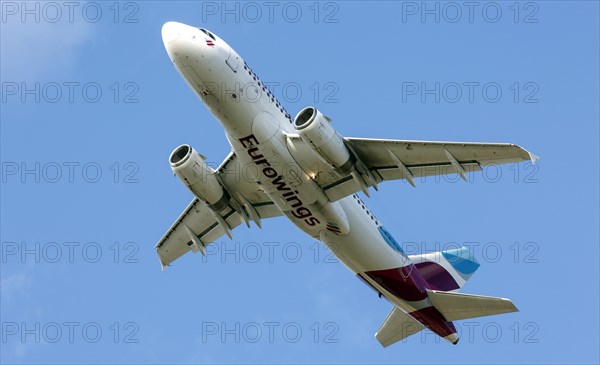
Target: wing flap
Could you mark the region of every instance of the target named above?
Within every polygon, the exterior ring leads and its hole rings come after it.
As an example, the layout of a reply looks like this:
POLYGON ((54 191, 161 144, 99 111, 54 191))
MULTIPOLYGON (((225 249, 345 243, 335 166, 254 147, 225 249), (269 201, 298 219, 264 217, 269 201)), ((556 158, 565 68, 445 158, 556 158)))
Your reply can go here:
MULTIPOLYGON (((457 173, 451 163, 441 163, 429 165, 411 166, 407 166, 413 178, 443 175, 457 173)), ((406 175, 403 169, 393 166, 391 167, 382 167, 375 169, 383 181, 406 179, 406 175)), ((475 162, 464 162, 460 164, 467 173, 472 172, 480 171, 482 170, 479 164, 475 162)))
MULTIPOLYGON (((163 268, 167 266, 180 257, 191 250, 195 252, 199 250, 192 247, 194 238, 189 234, 194 234, 199 243, 205 246, 225 234, 225 231, 218 223, 210 209, 202 202, 199 199, 195 198, 168 231, 155 247, 159 256, 160 261, 163 268)), ((237 213, 229 207, 226 213, 222 216, 231 228, 235 228, 243 222, 237 213)))
MULTIPOLYGON (((168 231, 155 247, 157 251, 163 269, 177 259, 189 251, 198 252, 202 248, 194 246, 194 237, 190 236, 190 233, 195 235, 199 243, 205 247, 226 234, 225 230, 217 221, 208 207, 202 202, 195 198, 168 231)), ((282 214, 271 201, 258 204, 253 204, 261 219, 274 217, 282 214)), ((245 222, 236 211, 230 208, 226 208, 225 213, 221 212, 222 216, 232 230, 233 229, 245 222)))
POLYGON ((361 159, 370 166, 375 167, 395 165, 394 161, 390 158, 388 150, 393 151, 407 167, 416 166, 446 164, 450 162, 444 151, 444 148, 461 163, 470 162, 498 163, 517 162, 529 160, 534 161, 538 158, 526 150, 514 144, 496 143, 452 142, 438 141, 396 140, 353 138, 345 139, 351 144, 361 159))

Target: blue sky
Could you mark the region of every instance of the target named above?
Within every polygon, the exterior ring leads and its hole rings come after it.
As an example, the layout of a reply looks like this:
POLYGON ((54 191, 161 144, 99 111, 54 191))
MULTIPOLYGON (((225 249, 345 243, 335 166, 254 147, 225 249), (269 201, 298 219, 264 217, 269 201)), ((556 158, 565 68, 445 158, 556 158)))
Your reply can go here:
POLYGON ((1 362, 14 363, 599 363, 599 44, 598 3, 593 1, 483 2, 471 7, 462 2, 289 2, 272 5, 268 2, 76 2, 71 11, 63 4, 27 3, 3 1, 1 31, 1 190, 1 362), (406 250, 413 253, 467 245, 482 265, 463 292, 508 297, 521 309, 519 313, 460 322, 461 342, 455 347, 426 332, 383 350, 373 336, 392 306, 372 293, 322 247, 281 217, 265 222, 262 230, 237 228, 233 241, 224 238, 212 245, 207 258, 189 254, 162 273, 153 246, 192 198, 183 185, 172 175, 166 158, 178 144, 189 143, 216 164, 230 151, 221 128, 172 67, 159 36, 162 23, 172 20, 209 28, 232 45, 272 89, 291 114, 312 104, 334 119, 334 125, 343 136, 406 139, 505 142, 517 143, 542 157, 538 165, 509 165, 475 174, 467 184, 454 177, 418 181, 416 190, 403 182, 386 183, 365 202, 406 250))

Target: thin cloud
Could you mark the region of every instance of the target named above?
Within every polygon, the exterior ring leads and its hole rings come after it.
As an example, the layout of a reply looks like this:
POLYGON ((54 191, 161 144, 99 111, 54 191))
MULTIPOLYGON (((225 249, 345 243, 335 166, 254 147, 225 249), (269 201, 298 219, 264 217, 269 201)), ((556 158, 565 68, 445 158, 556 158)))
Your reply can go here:
POLYGON ((3 302, 8 301, 9 302, 13 300, 18 296, 26 294, 30 287, 31 287, 32 281, 30 274, 26 272, 20 272, 8 275, 0 278, 0 295, 3 302))
POLYGON ((92 34, 92 24, 81 21, 72 23, 66 22, 51 23, 47 22, 22 22, 17 19, 8 19, 10 20, 1 24, 1 69, 0 69, 2 81, 24 82, 37 81, 41 78, 45 78, 66 72, 76 64, 76 51, 92 34))

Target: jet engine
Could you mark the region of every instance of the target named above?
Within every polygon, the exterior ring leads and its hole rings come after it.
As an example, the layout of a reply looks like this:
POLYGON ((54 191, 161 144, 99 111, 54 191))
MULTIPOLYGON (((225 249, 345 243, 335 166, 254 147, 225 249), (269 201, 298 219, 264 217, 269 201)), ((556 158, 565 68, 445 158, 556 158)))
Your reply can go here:
POLYGON ((347 171, 353 166, 352 156, 345 144, 342 136, 331 126, 329 118, 325 116, 314 107, 308 107, 301 110, 295 118, 293 123, 301 139, 311 147, 313 151, 325 161, 333 167, 341 171, 347 171))
POLYGON ((300 138, 323 160, 334 168, 338 173, 351 175, 365 195, 369 196, 368 187, 371 186, 377 190, 377 181, 373 175, 362 161, 358 158, 350 145, 346 145, 343 137, 331 126, 329 118, 325 116, 314 107, 308 107, 301 110, 295 118, 293 124, 297 131, 300 138))
POLYGON ((204 162, 205 158, 188 145, 181 145, 174 150, 171 154, 169 160, 172 171, 174 172, 195 196, 207 203, 215 212, 221 211, 224 207, 228 205, 229 196, 218 180, 215 171, 208 165, 204 162))

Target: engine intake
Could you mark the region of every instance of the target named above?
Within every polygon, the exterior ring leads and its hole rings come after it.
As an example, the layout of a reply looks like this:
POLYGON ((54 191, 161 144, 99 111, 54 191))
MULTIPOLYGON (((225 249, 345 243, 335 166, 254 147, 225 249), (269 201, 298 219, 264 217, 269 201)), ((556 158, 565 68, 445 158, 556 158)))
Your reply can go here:
POLYGON ((329 124, 330 120, 314 107, 307 107, 300 111, 294 120, 293 124, 302 140, 309 145, 316 154, 333 167, 341 171, 349 171, 353 165, 352 156, 346 146, 343 137, 329 124))
POLYGON ((218 180, 215 172, 209 165, 204 162, 205 158, 199 154, 190 145, 181 145, 172 152, 169 158, 171 169, 194 195, 205 202, 216 211, 220 211, 228 205, 229 197, 218 180))

